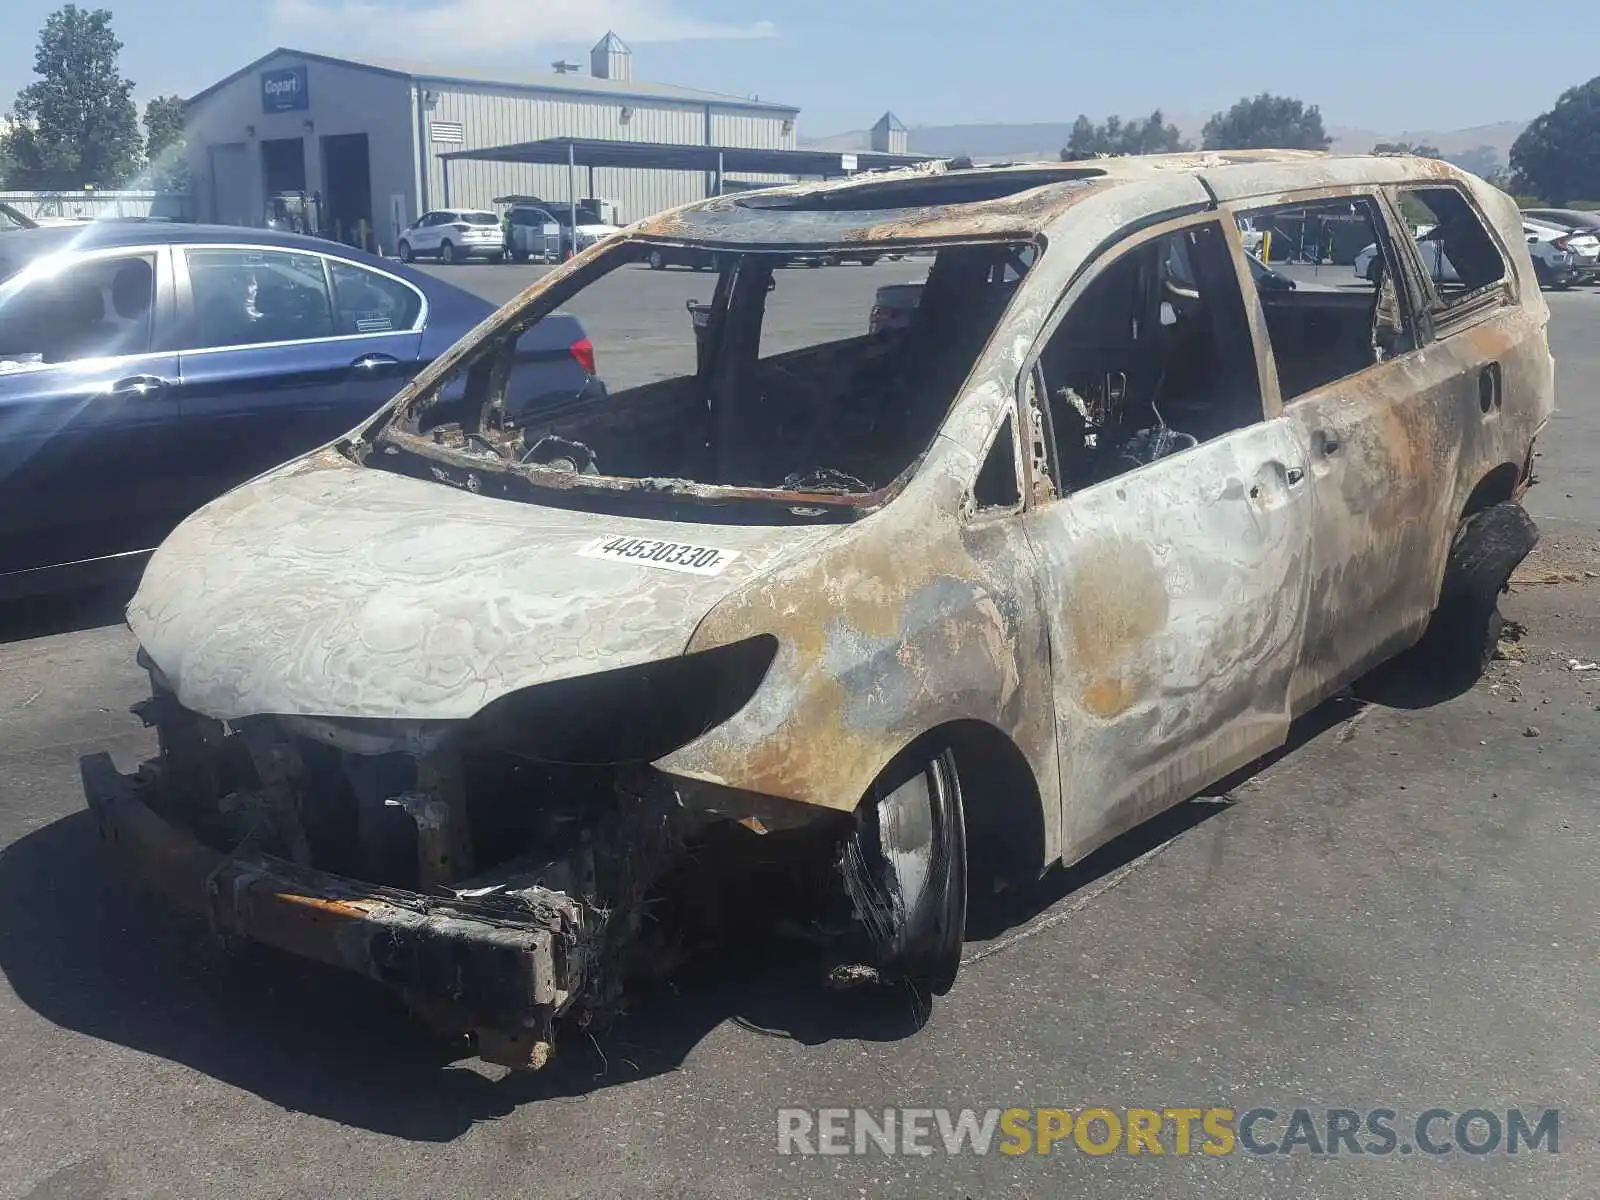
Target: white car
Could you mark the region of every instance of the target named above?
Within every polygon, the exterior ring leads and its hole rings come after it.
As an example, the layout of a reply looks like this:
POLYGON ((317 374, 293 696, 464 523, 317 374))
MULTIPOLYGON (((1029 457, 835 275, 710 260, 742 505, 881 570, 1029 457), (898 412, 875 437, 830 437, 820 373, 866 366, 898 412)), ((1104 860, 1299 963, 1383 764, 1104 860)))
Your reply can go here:
POLYGON ((557 203, 547 205, 522 202, 513 205, 508 211, 512 242, 506 249, 511 258, 518 262, 532 258, 558 262, 570 250, 574 253, 581 252, 620 229, 617 225, 596 219, 596 215, 588 204, 579 204, 575 240, 571 234, 571 208, 557 203))
POLYGON ((1264 243, 1265 237, 1264 231, 1257 229, 1252 219, 1248 217, 1242 217, 1238 221, 1242 245, 1246 253, 1259 257, 1264 243))
MULTIPOLYGON (((1568 287, 1579 279, 1600 274, 1600 238, 1586 232, 1573 232, 1554 225, 1526 220, 1521 224, 1540 284, 1560 289, 1568 287)), ((1433 227, 1427 227, 1418 233, 1417 246, 1429 276, 1438 282, 1459 283, 1459 277, 1439 241, 1427 238, 1433 227)), ((1375 282, 1383 265, 1375 244, 1367 244, 1354 258, 1354 272, 1359 277, 1375 282)))
MULTIPOLYGON (((1537 267, 1542 259, 1555 255, 1566 254, 1564 270, 1552 272, 1558 276, 1567 275, 1566 282, 1593 281, 1600 276, 1600 234, 1589 228, 1575 228, 1553 220, 1537 219, 1524 217, 1524 230, 1528 237, 1528 245, 1537 267)), ((1565 286, 1559 280, 1555 286, 1565 286)))
POLYGON ((504 257, 506 247, 500 219, 495 213, 483 210, 451 209, 426 213, 400 234, 397 245, 398 256, 404 262, 412 262, 416 257, 433 256, 445 263, 458 263, 478 256, 497 262, 504 257))
POLYGON ((1557 225, 1524 219, 1523 228, 1536 273, 1542 286, 1564 289, 1584 278, 1593 276, 1597 271, 1596 263, 1600 256, 1600 239, 1589 233, 1579 233, 1557 225))

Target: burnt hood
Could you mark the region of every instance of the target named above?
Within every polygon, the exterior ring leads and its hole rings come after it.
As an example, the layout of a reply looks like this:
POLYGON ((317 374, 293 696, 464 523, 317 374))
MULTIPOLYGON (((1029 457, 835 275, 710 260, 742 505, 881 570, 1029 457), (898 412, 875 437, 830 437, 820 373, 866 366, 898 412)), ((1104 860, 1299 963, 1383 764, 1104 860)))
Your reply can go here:
POLYGON ((420 720, 465 720, 495 699, 537 684, 681 655, 706 612, 744 584, 837 533, 840 527, 700 524, 598 514, 490 498, 357 465, 326 450, 240 487, 190 516, 157 550, 128 609, 128 625, 185 707, 221 720, 262 714, 420 720))

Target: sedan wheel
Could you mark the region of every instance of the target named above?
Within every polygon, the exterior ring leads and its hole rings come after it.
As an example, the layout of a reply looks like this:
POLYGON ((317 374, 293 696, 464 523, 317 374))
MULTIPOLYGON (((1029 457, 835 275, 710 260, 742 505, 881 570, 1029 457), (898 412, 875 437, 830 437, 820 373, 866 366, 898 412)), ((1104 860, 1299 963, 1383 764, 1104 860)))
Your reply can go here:
POLYGON ((409 241, 401 240, 397 249, 399 259, 405 263, 410 263, 414 261, 414 254, 409 241))
POLYGON ((858 815, 858 826, 844 845, 839 862, 847 893, 863 926, 879 977, 887 981, 905 980, 940 995, 950 989, 960 965, 967 904, 965 834, 960 787, 953 754, 947 750, 930 757, 911 773, 892 769, 868 795, 858 815))
POLYGON ((440 249, 440 258, 443 263, 452 265, 458 263, 458 257, 456 249, 451 241, 446 240, 442 242, 440 249))

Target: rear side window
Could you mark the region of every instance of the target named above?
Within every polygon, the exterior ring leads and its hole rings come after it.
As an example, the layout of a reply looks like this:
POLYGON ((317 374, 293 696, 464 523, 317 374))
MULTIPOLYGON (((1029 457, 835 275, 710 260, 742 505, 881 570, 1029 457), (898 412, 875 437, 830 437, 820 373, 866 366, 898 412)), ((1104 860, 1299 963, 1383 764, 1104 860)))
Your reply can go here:
POLYGON ((198 349, 292 341, 332 336, 333 328, 332 308, 321 256, 266 249, 190 249, 185 252, 193 298, 193 314, 184 333, 182 349, 198 349))
POLYGON ((1257 236, 1246 262, 1273 351, 1283 401, 1288 402, 1412 349, 1411 329, 1389 266, 1392 250, 1383 234, 1385 224, 1374 197, 1360 195, 1284 204, 1251 211, 1243 216, 1257 236))
POLYGON ((1506 262, 1480 215, 1463 193, 1452 187, 1421 187, 1399 189, 1401 213, 1413 232, 1424 270, 1432 283, 1439 311, 1448 311, 1463 303, 1465 299, 1505 281, 1506 262))
POLYGON ((422 301, 417 292, 400 281, 356 265, 338 260, 328 260, 334 291, 336 330, 339 335, 371 334, 410 330, 414 327, 421 310, 422 301))

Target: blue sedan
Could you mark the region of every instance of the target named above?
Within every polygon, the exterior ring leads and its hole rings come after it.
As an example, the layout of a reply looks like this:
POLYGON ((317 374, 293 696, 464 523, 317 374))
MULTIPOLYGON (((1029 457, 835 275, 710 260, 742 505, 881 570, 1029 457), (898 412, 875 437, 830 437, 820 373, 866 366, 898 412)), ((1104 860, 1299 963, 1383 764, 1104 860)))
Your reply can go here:
MULTIPOLYGON (((75 586, 141 567, 146 556, 183 517, 240 482, 347 432, 387 401, 404 383, 491 313, 494 307, 469 293, 404 266, 330 241, 267 230, 137 222, 106 222, 80 227, 0 231, 0 598, 75 586)), ((508 421, 549 406, 602 400, 592 346, 575 317, 554 312, 522 334, 510 393, 518 407, 508 421)))

